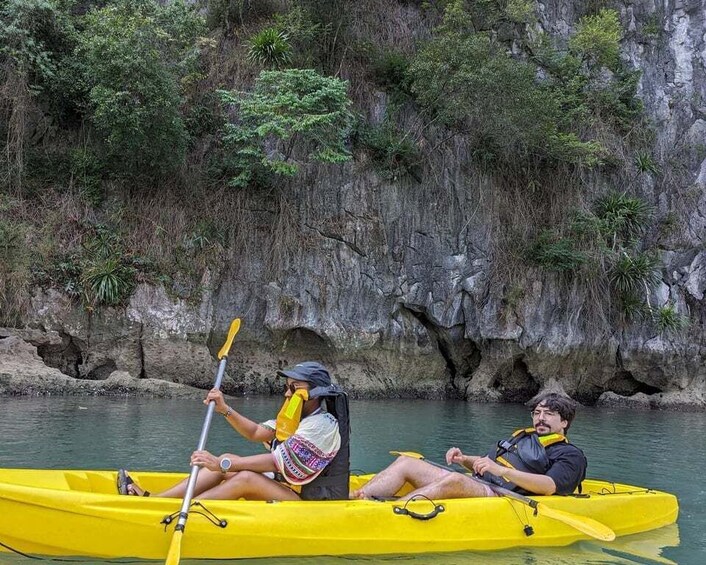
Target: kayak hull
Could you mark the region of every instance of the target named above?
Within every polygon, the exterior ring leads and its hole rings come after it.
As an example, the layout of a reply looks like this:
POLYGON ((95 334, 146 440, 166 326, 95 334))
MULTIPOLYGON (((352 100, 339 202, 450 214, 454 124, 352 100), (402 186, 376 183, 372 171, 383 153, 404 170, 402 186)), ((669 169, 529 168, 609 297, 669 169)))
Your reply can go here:
MULTIPOLYGON (((530 507, 506 497, 434 501, 444 509, 431 519, 419 520, 393 510, 404 505, 396 501, 305 501, 289 502, 233 501, 203 501, 203 506, 192 507, 181 544, 182 558, 220 559, 289 556, 384 554, 497 550, 518 547, 564 546, 590 537, 559 521, 533 513, 530 507), (527 537, 524 526, 529 525, 534 533, 527 537), (217 524, 223 519, 225 528, 217 524)), ((176 520, 166 525, 162 520, 179 512, 181 500, 153 497, 118 496, 114 471, 0 469, 0 544, 24 553, 40 555, 82 556, 108 559, 123 557, 164 560, 169 548, 176 520)), ((584 495, 577 497, 534 497, 543 505, 593 519, 612 528, 618 537, 648 531, 676 522, 679 502, 672 494, 626 485, 589 480, 584 483, 584 495)), ((185 478, 185 474, 133 472, 132 477, 141 485, 154 492, 185 478)), ((406 508, 420 515, 432 513, 435 504, 427 500, 411 502, 406 508)), ((370 475, 352 477, 351 484, 354 489, 370 479, 370 475)))

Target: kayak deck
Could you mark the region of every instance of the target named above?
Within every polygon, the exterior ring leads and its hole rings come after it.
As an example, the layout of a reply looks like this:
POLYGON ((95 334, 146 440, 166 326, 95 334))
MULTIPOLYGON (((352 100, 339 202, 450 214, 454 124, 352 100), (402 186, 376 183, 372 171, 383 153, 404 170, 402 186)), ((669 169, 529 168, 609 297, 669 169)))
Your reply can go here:
MULTIPOLYGON (((366 501, 362 500, 275 502, 249 501, 205 501, 191 510, 182 542, 182 557, 222 559, 257 557, 412 553, 507 549, 514 547, 562 546, 590 538, 568 525, 541 515, 535 516, 532 509, 518 501, 503 497, 409 502, 407 508, 418 514, 429 514, 437 504, 444 508, 432 518, 424 521, 394 511, 405 504, 397 501, 366 501), (534 535, 526 536, 525 526, 531 526, 534 535), (227 522, 226 528, 217 526, 219 519, 227 522)), ((174 523, 166 525, 161 520, 180 511, 181 499, 123 496, 116 494, 116 471, 0 469, 0 542, 24 553, 48 555, 165 559, 171 541, 174 523)), ((672 494, 637 487, 595 480, 585 480, 583 495, 564 497, 532 497, 548 507, 597 520, 613 529, 618 536, 648 531, 676 522, 679 504, 672 494)), ((185 474, 134 471, 130 476, 144 488, 156 493, 184 478, 185 474)), ((351 489, 362 487, 373 475, 351 476, 351 489)))

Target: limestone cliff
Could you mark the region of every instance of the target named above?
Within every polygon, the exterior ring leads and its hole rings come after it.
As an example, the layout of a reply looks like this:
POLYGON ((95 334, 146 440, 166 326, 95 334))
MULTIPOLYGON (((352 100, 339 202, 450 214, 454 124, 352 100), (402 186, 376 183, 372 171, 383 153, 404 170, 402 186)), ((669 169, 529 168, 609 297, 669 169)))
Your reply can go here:
MULTIPOLYGON (((542 389, 559 389, 584 402, 624 402, 634 394, 636 404, 705 406, 706 231, 706 0, 620 3, 621 19, 627 31, 622 44, 622 58, 642 73, 638 92, 656 129, 655 152, 662 168, 674 173, 636 178, 634 187, 661 215, 676 214, 679 229, 659 241, 664 266, 661 283, 649 298, 656 306, 670 301, 691 323, 678 334, 661 334, 647 324, 618 327, 586 323, 591 298, 579 297, 563 282, 530 269, 504 277, 492 240, 504 225, 493 209, 492 181, 467 166, 462 142, 449 146, 437 156, 433 175, 423 178, 382 178, 360 161, 343 167, 310 167, 286 189, 287 214, 277 236, 286 240, 275 247, 271 225, 279 204, 262 197, 239 220, 248 226, 248 241, 224 260, 222 273, 206 275, 200 304, 172 300, 159 288, 141 285, 126 310, 106 310, 89 315, 55 293, 36 292, 28 323, 56 337, 27 337, 47 364, 73 377, 102 380, 115 371, 207 387, 215 368, 213 357, 233 316, 243 317, 243 326, 233 350, 226 390, 270 392, 278 387, 272 376, 277 367, 313 357, 329 365, 337 381, 355 393, 369 396, 455 397, 484 400, 526 400, 542 389)), ((579 2, 552 0, 538 4, 542 29, 565 38, 576 21, 579 2)), ((387 98, 377 92, 368 111, 373 118, 383 112, 387 98)))

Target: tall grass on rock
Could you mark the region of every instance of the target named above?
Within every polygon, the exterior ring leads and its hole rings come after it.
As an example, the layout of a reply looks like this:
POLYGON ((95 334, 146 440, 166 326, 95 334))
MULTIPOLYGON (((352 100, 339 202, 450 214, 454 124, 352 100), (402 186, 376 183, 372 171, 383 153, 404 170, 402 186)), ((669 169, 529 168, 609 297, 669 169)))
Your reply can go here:
POLYGON ((255 34, 249 41, 249 50, 248 57, 250 61, 262 66, 277 69, 281 68, 290 63, 292 55, 292 50, 288 37, 286 33, 274 27, 268 27, 255 34))
POLYGON ((572 221, 563 229, 543 230, 529 247, 528 260, 547 271, 577 276, 587 280, 599 280, 614 297, 622 318, 633 322, 654 315, 650 300, 651 293, 661 280, 661 264, 657 251, 641 248, 639 238, 650 226, 652 218, 652 208, 641 198, 618 192, 611 192, 595 201, 591 210, 574 212, 572 221))

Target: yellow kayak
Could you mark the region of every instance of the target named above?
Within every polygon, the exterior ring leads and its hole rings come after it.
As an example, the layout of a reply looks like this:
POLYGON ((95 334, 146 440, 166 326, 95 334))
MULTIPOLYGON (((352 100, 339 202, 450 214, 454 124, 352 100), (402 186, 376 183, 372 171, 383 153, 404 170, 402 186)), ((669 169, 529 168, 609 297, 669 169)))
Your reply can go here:
MULTIPOLYGON (((421 500, 405 504, 398 501, 318 501, 314 502, 206 501, 191 508, 181 546, 181 558, 223 559, 286 556, 385 554, 493 550, 520 547, 562 546, 591 538, 570 525, 548 516, 554 512, 590 518, 612 529, 618 537, 643 532, 675 523, 678 513, 678 500, 671 494, 638 487, 586 479, 582 496, 531 497, 552 513, 540 511, 537 515, 525 503, 504 497, 475 499, 421 500)), ((163 560, 168 552, 176 520, 166 523, 164 518, 178 514, 182 500, 117 495, 115 471, 0 469, 0 551, 14 550, 29 554, 111 558, 128 557, 163 560)), ((171 473, 131 472, 131 476, 142 486, 155 493, 188 475, 171 473)), ((358 488, 373 475, 352 476, 351 488, 358 488)))

